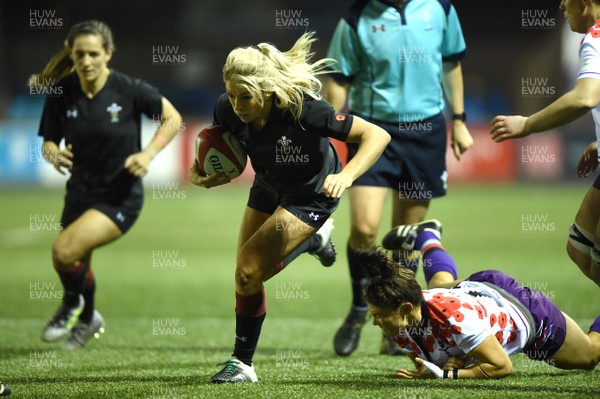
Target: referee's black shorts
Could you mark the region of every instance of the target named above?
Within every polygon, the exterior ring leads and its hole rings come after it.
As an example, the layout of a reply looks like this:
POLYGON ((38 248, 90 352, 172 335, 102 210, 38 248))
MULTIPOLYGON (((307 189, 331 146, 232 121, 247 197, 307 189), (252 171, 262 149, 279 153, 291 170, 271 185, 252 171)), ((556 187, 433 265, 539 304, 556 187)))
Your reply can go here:
MULTIPOLYGON (((432 117, 417 122, 387 123, 363 117, 362 118, 384 129, 391 135, 392 139, 377 162, 364 174, 354 182, 352 186, 371 186, 391 188, 399 192, 400 199, 427 200, 445 195, 447 186, 447 177, 445 157, 447 146, 447 132, 444 115, 441 113, 432 117)), ((358 143, 348 143, 348 161, 356 154, 358 143)))
MULTIPOLYGON (((255 210, 269 214, 273 214, 279 205, 288 211, 298 219, 307 224, 318 229, 322 226, 339 205, 339 198, 330 198, 321 193, 308 196, 286 195, 281 195, 270 187, 256 179, 255 179, 250 190, 247 206, 255 210)), ((285 226, 286 220, 277 221, 279 227, 285 226)))
POLYGON ((65 204, 61 218, 61 226, 64 229, 78 218, 85 212, 90 209, 96 209, 110 218, 117 226, 124 235, 129 230, 137 219, 141 211, 144 195, 141 179, 137 179, 127 192, 119 197, 111 200, 106 200, 88 199, 80 195, 74 195, 68 192, 65 198, 65 204))

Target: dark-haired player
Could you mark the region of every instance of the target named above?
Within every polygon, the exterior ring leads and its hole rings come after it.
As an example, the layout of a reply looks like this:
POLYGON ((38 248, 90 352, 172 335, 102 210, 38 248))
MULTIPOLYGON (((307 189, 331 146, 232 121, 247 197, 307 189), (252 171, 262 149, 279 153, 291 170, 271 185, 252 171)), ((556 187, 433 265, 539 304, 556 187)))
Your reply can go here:
MULTIPOLYGON (((389 141, 389 135, 381 129, 357 117, 338 113, 326 102, 319 98, 320 82, 316 76, 324 67, 323 59, 311 64, 311 45, 315 40, 312 34, 308 33, 301 36, 290 50, 282 52, 269 43, 262 43, 257 46, 237 48, 230 52, 223 68, 223 77, 227 93, 219 98, 215 107, 214 124, 223 125, 240 138, 249 156, 256 175, 241 224, 238 242, 235 278, 236 294, 236 326, 234 352, 222 370, 211 378, 214 383, 237 382, 256 382, 257 378, 252 363, 266 311, 265 291, 263 283, 281 270, 289 260, 308 246, 315 248, 315 232, 324 225, 338 205, 340 197, 356 178, 366 171, 377 159, 389 141), (342 169, 337 153, 329 141, 329 137, 360 143, 357 155, 342 169)), ((208 188, 229 182, 228 178, 217 174, 202 176, 196 162, 190 171, 190 182, 208 188)))
POLYGON ((388 249, 418 250, 422 256, 427 279, 437 278, 439 288, 422 290, 413 273, 399 266, 383 252, 373 250, 357 254, 369 277, 365 295, 374 324, 380 327, 386 336, 391 337, 413 362, 416 370, 398 369, 396 375, 402 378, 502 378, 514 372, 509 355, 523 353, 533 360, 545 361, 558 368, 593 370, 600 361, 600 316, 596 318, 587 334, 541 292, 522 286, 511 276, 496 270, 480 271, 463 280, 456 280, 456 265, 441 243, 440 224, 421 223, 416 225, 399 226, 391 231, 384 240, 384 246, 388 249))
POLYGON ((66 168, 71 174, 66 187, 65 204, 61 219, 62 229, 52 247, 52 262, 64 288, 63 302, 42 332, 43 341, 53 342, 69 336, 64 346, 71 349, 83 348, 90 338, 102 331, 104 324, 103 318, 94 307, 95 281, 91 266, 91 258, 94 250, 119 238, 128 231, 139 215, 143 201, 142 177, 147 173, 152 159, 175 135, 180 128, 181 117, 168 100, 161 96, 156 88, 108 67, 114 50, 111 29, 103 22, 92 20, 76 24, 69 31, 63 49, 51 59, 42 74, 32 79, 33 84, 51 84, 60 89, 61 95, 47 97, 38 134, 43 137, 43 156, 63 175, 66 168), (150 145, 141 150, 141 114, 154 118, 160 116, 161 123, 150 145))

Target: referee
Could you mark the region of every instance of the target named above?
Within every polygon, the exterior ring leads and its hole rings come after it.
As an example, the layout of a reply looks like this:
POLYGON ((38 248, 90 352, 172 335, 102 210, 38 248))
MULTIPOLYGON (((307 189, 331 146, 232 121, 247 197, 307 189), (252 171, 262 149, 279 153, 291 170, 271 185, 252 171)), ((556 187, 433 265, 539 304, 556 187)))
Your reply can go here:
MULTIPOLYGON (((350 8, 346 17, 340 20, 330 44, 328 56, 336 61, 335 70, 328 82, 325 98, 339 112, 347 102, 351 113, 381 127, 391 135, 392 139, 383 154, 372 168, 354 182, 349 194, 351 213, 351 230, 347 250, 353 297, 351 310, 335 336, 334 347, 337 355, 348 356, 358 347, 360 331, 366 320, 367 306, 362 291, 368 279, 355 255, 356 251, 373 248, 380 225, 386 197, 390 189, 394 190, 392 225, 414 224, 424 220, 431 199, 445 195, 447 177, 445 159, 447 142, 446 123, 442 112, 444 108, 443 87, 453 115, 451 147, 457 160, 474 143, 465 124, 462 71, 460 61, 465 56, 466 46, 456 11, 449 0, 357 0, 350 8)), ((416 273, 418 259, 413 252, 395 254, 416 273)), ((381 352, 393 354, 395 346, 388 340, 383 340, 381 352)), ((348 144, 349 161, 356 155, 356 145, 348 144)))
POLYGON ((91 20, 76 24, 70 29, 63 49, 50 60, 42 74, 32 79, 33 84, 54 86, 59 96, 47 96, 38 133, 43 137, 43 156, 63 175, 67 169, 71 174, 66 186, 65 203, 61 219, 61 230, 52 247, 52 262, 64 288, 63 302, 43 330, 42 339, 47 342, 53 342, 69 336, 64 345, 68 349, 83 348, 91 337, 103 331, 104 320, 94 307, 95 281, 91 266, 92 250, 116 240, 128 231, 139 215, 143 201, 142 177, 147 173, 152 159, 177 134, 181 124, 181 116, 168 100, 161 96, 157 89, 144 82, 109 68, 108 64, 115 48, 110 28, 103 22, 91 20), (145 149, 141 150, 141 114, 151 117, 160 117, 161 123, 152 141, 145 149))

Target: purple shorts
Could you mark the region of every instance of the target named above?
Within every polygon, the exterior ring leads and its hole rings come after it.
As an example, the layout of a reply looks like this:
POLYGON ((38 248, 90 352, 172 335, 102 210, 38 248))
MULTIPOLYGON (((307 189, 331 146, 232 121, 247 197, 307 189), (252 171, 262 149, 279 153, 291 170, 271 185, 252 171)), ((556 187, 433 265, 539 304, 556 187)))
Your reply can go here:
POLYGON ((566 334, 566 321, 564 316, 558 307, 548 298, 541 292, 522 286, 512 277, 505 273, 495 270, 486 270, 475 273, 466 279, 470 281, 487 282, 503 289, 514 296, 518 300, 528 309, 533 317, 534 323, 535 338, 532 344, 523 349, 523 353, 535 360, 547 360, 561 347, 564 342, 566 334))

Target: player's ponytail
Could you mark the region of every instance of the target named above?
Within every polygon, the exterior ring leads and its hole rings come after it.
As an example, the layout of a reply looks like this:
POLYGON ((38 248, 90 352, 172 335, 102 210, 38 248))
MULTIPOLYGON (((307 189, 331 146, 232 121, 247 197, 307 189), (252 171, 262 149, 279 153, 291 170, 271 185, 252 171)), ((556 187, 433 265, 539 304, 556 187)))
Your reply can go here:
POLYGON ((310 62, 314 54, 311 50, 311 46, 316 40, 314 32, 307 32, 300 37, 289 51, 282 52, 270 43, 261 43, 255 47, 246 47, 234 49, 229 55, 223 69, 223 79, 246 88, 262 107, 265 98, 264 94, 268 92, 274 93, 276 97, 275 105, 279 108, 289 110, 295 119, 299 118, 302 111, 302 104, 305 94, 315 99, 320 99, 321 83, 317 76, 326 72, 327 66, 332 60, 328 59, 322 59, 312 63, 310 62))
POLYGON ((369 281, 365 289, 365 297, 368 302, 379 307, 393 309, 397 309, 402 303, 407 302, 417 305, 422 302, 422 288, 416 280, 413 272, 406 268, 400 266, 393 261, 386 253, 379 249, 359 251, 356 254, 357 259, 369 277, 369 281))
POLYGON ((103 22, 96 20, 89 20, 74 25, 70 30, 64 43, 63 49, 57 53, 50 59, 41 73, 30 77, 29 84, 30 87, 44 87, 54 85, 61 79, 73 72, 74 66, 73 62, 70 56, 74 41, 78 37, 84 35, 98 35, 102 37, 103 41, 103 47, 106 52, 115 50, 111 28, 103 22))
POLYGON ((41 73, 32 75, 29 80, 29 87, 45 87, 54 84, 59 80, 71 73, 73 69, 73 62, 70 57, 70 49, 65 42, 65 47, 50 59, 41 73))

